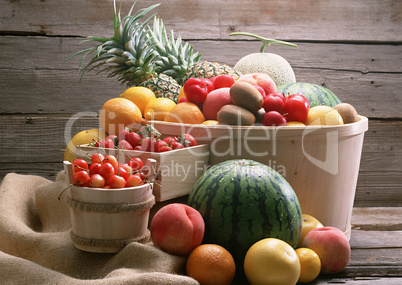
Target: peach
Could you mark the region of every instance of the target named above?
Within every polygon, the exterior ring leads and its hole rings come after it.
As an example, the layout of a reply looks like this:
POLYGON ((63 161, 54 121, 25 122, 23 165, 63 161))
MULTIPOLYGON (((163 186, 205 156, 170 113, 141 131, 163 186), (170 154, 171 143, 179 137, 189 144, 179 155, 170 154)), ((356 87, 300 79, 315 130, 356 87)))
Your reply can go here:
POLYGON ((193 249, 201 244, 205 230, 205 223, 200 213, 193 208, 184 204, 176 203, 172 203, 161 208, 154 216, 150 226, 151 238, 155 246, 166 252, 177 255, 188 255, 193 249))
POLYGON ((351 252, 350 245, 348 240, 345 234, 339 229, 334 227, 327 226, 313 229, 308 232, 304 239, 303 246, 311 249, 316 252, 319 257, 321 261, 321 272, 326 274, 330 274, 337 273, 343 270, 347 265, 349 261, 351 252))
POLYGON ((251 74, 246 74, 241 76, 238 80, 239 81, 243 81, 256 85, 260 86, 264 91, 266 95, 277 91, 277 87, 275 83, 272 78, 268 75, 264 73, 249 73, 251 74))
POLYGON ((226 87, 223 88, 215 89, 208 94, 206 99, 203 104, 203 113, 207 120, 217 120, 217 114, 218 112, 224 105, 233 104, 230 95, 230 88, 226 87))

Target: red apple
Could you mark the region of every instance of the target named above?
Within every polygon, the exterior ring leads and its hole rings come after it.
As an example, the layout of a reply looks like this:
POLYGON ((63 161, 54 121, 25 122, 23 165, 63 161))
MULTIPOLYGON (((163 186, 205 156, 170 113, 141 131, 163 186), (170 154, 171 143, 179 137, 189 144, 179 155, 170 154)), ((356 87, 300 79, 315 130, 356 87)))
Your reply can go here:
POLYGON ((346 236, 340 229, 333 227, 326 226, 310 230, 307 234, 304 239, 303 246, 311 249, 316 252, 319 257, 321 261, 321 272, 326 274, 330 274, 337 273, 343 270, 347 265, 349 261, 351 252, 350 245, 348 240, 346 236))

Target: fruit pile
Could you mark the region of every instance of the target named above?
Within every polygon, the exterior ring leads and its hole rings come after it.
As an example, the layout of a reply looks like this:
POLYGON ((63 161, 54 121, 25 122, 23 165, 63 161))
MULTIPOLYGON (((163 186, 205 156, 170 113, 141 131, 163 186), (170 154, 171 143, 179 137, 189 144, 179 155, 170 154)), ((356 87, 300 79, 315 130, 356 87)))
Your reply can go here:
POLYGON ((152 241, 155 246, 166 252, 177 255, 187 256, 186 273, 202 284, 230 284, 235 278, 244 283, 243 277, 251 284, 284 284, 309 283, 316 279, 319 274, 332 274, 342 271, 349 262, 351 250, 346 235, 339 229, 322 225, 316 218, 306 214, 302 214, 295 194, 285 180, 274 170, 257 162, 242 160, 224 162, 209 169, 197 182, 190 194, 187 205, 175 203, 164 206, 153 217, 150 227, 152 241), (254 179, 259 175, 265 177, 263 182, 254 179))
POLYGON ((197 145, 197 141, 192 135, 179 132, 178 136, 174 137, 171 136, 161 139, 161 134, 157 129, 150 125, 146 125, 135 131, 125 128, 120 131, 119 135, 109 135, 104 139, 98 139, 88 145, 91 146, 105 148, 129 150, 136 150, 150 152, 163 152, 191 147, 197 145))
POLYGON ((73 170, 73 185, 83 187, 114 189, 118 188, 133 187, 141 185, 150 181, 153 178, 146 175, 151 171, 146 167, 141 159, 137 157, 133 157, 126 163, 119 163, 116 157, 112 155, 104 155, 100 153, 96 153, 91 156, 91 163, 89 164, 83 159, 77 159, 72 162, 73 170))

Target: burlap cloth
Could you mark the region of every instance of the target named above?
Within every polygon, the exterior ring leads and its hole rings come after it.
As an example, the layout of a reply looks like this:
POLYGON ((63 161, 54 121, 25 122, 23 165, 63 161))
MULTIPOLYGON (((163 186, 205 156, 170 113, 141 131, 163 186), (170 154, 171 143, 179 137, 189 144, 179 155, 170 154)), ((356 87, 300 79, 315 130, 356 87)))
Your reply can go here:
POLYGON ((58 196, 65 187, 65 177, 64 172, 60 172, 54 183, 40 176, 22 175, 11 173, 5 176, 0 187, 0 284, 132 284, 199 284, 194 279, 187 277, 184 273, 186 258, 168 254, 153 246, 152 241, 145 244, 133 242, 128 245, 118 253, 112 254, 89 253, 76 249, 70 237, 71 225, 69 213, 69 207, 66 203, 64 194, 59 201, 58 196))

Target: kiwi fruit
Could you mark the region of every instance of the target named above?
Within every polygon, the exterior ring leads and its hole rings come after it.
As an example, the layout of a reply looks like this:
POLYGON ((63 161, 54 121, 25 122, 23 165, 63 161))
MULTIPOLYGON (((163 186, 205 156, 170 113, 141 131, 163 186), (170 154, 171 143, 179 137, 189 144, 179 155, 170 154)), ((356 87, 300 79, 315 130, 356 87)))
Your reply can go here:
POLYGON ((241 81, 237 81, 231 86, 230 91, 230 95, 232 102, 236 105, 244 108, 248 110, 253 113, 255 113, 260 110, 263 104, 263 97, 259 91, 251 83, 241 81))
POLYGON ((233 125, 250 126, 254 125, 255 121, 255 116, 251 112, 244 108, 236 105, 226 105, 221 108, 217 114, 217 120, 220 124, 233 125))
POLYGON ((357 122, 360 119, 356 110, 351 104, 347 103, 340 103, 336 105, 335 104, 334 109, 338 111, 338 112, 341 116, 345 125, 346 124, 357 122))

